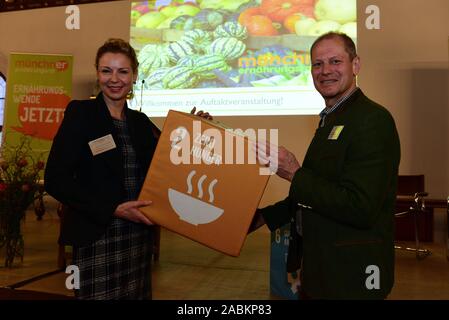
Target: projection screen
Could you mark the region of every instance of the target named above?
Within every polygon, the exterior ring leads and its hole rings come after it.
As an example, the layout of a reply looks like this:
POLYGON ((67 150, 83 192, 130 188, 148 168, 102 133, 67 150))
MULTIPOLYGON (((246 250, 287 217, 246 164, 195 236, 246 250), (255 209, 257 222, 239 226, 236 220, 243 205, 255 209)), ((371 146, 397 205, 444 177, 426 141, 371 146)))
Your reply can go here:
POLYGON ((138 80, 134 88, 134 97, 129 100, 130 107, 141 110, 149 116, 164 117, 169 109, 188 111, 194 106, 200 109, 205 109, 216 116, 283 115, 303 115, 318 114, 325 106, 321 97, 315 90, 310 74, 310 46, 318 36, 330 31, 344 32, 355 40, 357 36, 356 9, 356 0, 198 0, 194 1, 166 0, 162 1, 140 1, 131 3, 130 42, 138 53, 139 67, 138 80))

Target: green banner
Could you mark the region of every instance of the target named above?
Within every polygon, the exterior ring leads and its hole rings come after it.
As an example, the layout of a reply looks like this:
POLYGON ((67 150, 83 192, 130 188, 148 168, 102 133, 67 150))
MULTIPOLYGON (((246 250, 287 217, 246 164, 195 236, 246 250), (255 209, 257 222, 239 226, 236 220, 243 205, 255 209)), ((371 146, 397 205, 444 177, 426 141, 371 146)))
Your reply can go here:
POLYGON ((3 142, 10 146, 17 145, 24 135, 30 137, 32 150, 37 154, 42 154, 44 160, 48 155, 53 138, 56 133, 63 118, 64 111, 72 96, 72 73, 73 57, 68 55, 36 54, 11 53, 9 63, 9 70, 7 79, 6 98, 3 133, 3 142))

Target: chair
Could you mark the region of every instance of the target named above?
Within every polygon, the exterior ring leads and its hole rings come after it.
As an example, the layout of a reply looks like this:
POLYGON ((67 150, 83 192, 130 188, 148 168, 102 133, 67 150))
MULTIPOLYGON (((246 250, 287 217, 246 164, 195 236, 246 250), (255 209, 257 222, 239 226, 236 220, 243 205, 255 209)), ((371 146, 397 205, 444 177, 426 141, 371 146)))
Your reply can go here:
MULTIPOLYGON (((430 234, 430 238, 433 237, 433 211, 426 210, 425 199, 428 195, 428 193, 424 191, 424 175, 402 175, 398 177, 398 187, 395 219, 396 223, 396 235, 400 234, 398 226, 401 224, 401 219, 408 219, 412 218, 413 237, 415 242, 415 248, 412 248, 400 246, 395 246, 395 249, 411 251, 416 253, 416 258, 419 260, 423 259, 432 253, 428 249, 420 248, 420 232, 422 236, 424 231, 422 226, 427 224, 431 231, 426 233, 430 234), (426 219, 431 221, 429 223, 426 219)), ((403 223, 403 226, 407 226, 410 227, 410 223, 403 223)), ((411 230, 404 230, 410 233, 411 230)))

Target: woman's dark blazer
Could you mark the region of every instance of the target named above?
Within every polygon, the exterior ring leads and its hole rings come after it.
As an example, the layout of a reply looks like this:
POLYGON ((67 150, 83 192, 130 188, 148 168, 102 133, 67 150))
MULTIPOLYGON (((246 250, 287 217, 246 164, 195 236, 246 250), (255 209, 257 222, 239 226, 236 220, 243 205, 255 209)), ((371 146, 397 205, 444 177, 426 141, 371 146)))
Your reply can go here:
MULTIPOLYGON (((80 246, 87 245, 101 237, 109 223, 117 206, 125 200, 123 160, 118 147, 94 156, 88 144, 91 141, 111 134, 117 146, 117 136, 114 130, 112 119, 101 93, 93 100, 75 100, 70 102, 65 111, 62 123, 53 141, 45 172, 45 188, 48 193, 63 204, 65 208, 59 241, 60 244, 80 246)), ((137 159, 142 169, 142 174, 146 174, 148 169, 158 140, 153 133, 154 126, 145 114, 125 107, 125 113, 131 141, 136 153, 137 159)))

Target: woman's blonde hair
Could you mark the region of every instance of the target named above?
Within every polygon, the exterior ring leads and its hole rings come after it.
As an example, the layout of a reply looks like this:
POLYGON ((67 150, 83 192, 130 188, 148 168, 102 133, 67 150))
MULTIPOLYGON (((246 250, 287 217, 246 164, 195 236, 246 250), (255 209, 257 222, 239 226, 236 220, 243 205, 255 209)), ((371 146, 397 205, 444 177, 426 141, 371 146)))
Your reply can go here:
POLYGON ((139 63, 134 49, 129 43, 121 39, 115 38, 109 38, 97 51, 95 65, 96 69, 98 69, 99 60, 104 54, 109 52, 114 53, 122 53, 130 59, 132 69, 134 73, 137 73, 139 63))

